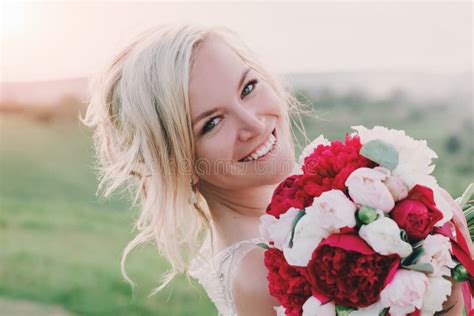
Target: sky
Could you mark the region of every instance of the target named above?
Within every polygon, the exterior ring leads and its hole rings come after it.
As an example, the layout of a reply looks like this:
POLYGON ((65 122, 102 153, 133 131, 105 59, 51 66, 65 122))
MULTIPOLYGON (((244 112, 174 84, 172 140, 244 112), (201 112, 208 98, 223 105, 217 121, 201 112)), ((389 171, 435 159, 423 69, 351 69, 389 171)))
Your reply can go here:
POLYGON ((152 2, 40 2, 3 1, 1 5, 1 60, 0 67, 1 81, 25 81, 48 80, 90 76, 97 72, 138 33, 157 24, 173 22, 196 22, 207 25, 223 25, 235 30, 269 68, 279 73, 298 72, 394 71, 419 71, 440 73, 472 72, 473 10, 471 1, 414 2, 404 1, 372 1, 254 2, 152 2))

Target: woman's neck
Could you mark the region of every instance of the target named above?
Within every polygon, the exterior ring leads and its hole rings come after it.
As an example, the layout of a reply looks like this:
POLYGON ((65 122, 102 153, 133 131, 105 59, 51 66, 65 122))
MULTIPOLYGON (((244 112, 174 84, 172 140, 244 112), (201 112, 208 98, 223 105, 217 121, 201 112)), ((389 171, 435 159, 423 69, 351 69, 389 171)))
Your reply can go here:
POLYGON ((264 214, 276 185, 267 185, 236 191, 228 191, 220 189, 207 187, 200 190, 208 203, 212 219, 211 228, 216 238, 216 242, 215 247, 219 250, 239 241, 254 238, 259 236, 259 217, 264 214))

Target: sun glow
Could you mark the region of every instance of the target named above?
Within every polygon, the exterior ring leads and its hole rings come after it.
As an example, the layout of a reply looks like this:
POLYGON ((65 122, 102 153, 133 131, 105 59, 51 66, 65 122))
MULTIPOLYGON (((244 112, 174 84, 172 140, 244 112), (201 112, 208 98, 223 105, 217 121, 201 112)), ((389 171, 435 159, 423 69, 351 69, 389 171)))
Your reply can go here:
POLYGON ((18 35, 25 31, 25 27, 27 23, 25 6, 22 4, 14 3, 10 3, 2 3, 1 8, 1 23, 2 35, 9 37, 18 35))

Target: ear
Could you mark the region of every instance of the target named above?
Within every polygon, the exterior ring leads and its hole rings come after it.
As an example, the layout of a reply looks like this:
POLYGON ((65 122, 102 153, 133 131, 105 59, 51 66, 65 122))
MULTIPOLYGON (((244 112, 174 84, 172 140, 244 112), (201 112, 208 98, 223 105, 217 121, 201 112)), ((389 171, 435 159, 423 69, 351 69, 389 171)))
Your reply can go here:
POLYGON ((198 176, 196 174, 192 174, 191 179, 191 185, 193 186, 197 184, 199 180, 198 176))

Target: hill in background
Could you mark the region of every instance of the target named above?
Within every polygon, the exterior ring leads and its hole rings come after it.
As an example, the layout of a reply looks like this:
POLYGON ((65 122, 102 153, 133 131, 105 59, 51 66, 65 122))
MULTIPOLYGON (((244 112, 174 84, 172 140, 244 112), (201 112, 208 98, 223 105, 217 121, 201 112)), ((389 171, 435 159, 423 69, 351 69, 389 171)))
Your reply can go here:
MULTIPOLYGON (((332 73, 295 73, 282 75, 295 90, 304 90, 310 97, 317 97, 322 91, 329 89, 337 93, 345 93, 356 90, 361 91, 374 98, 384 98, 391 94, 403 91, 409 98, 421 101, 434 101, 447 100, 465 105, 472 105, 472 96, 473 76, 472 72, 468 72, 453 74, 443 74, 416 72, 336 72, 332 73)), ((70 79, 35 82, 0 82, 0 104, 10 103, 31 104, 52 104, 57 103, 66 95, 76 98, 84 102, 88 100, 88 78, 74 78, 70 79)))

